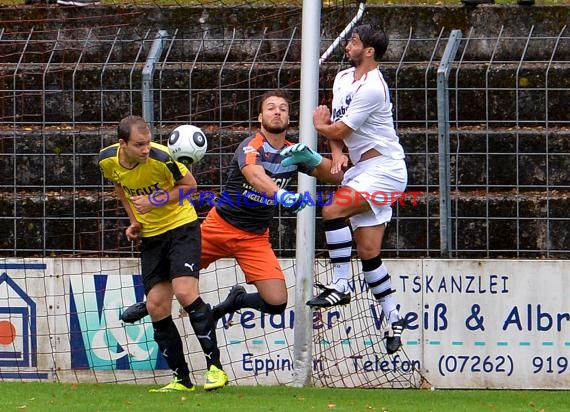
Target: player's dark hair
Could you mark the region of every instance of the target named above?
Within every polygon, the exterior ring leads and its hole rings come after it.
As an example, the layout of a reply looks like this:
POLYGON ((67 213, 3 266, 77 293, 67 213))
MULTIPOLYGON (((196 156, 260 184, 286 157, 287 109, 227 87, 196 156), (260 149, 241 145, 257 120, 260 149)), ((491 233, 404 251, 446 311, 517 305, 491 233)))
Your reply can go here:
POLYGON ((387 49, 389 41, 388 37, 384 30, 380 27, 368 24, 355 27, 352 32, 354 34, 358 34, 359 37, 364 47, 373 47, 375 52, 375 60, 378 61, 383 57, 387 49))
POLYGON ((150 129, 146 121, 142 117, 138 116, 127 116, 120 121, 117 128, 117 132, 118 138, 128 142, 132 131, 135 126, 140 133, 150 133, 150 129))
POLYGON ((263 104, 268 98, 273 97, 277 97, 282 98, 286 101, 289 106, 291 105, 291 98, 289 94, 286 90, 280 89, 275 89, 277 90, 273 90, 265 92, 264 94, 259 97, 258 104, 258 113, 262 113, 262 110, 263 104))

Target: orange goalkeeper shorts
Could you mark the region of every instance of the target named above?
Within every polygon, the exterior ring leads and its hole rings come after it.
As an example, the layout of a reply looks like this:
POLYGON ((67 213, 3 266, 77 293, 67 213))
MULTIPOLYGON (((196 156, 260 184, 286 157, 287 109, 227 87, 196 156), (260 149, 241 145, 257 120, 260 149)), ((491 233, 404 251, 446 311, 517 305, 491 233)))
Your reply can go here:
POLYGON ((260 280, 277 279, 284 279, 284 275, 282 270, 269 241, 269 229, 263 234, 256 234, 239 229, 227 222, 217 212, 213 207, 201 225, 201 242, 202 248, 200 265, 203 270, 215 261, 222 258, 235 258, 245 275, 246 283, 252 283, 260 280))

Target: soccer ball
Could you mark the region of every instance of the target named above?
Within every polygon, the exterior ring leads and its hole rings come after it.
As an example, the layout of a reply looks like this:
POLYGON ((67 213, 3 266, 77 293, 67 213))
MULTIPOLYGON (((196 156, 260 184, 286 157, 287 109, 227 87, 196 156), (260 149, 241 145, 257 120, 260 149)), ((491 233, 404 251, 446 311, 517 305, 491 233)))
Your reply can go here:
POLYGON ((188 166, 199 162, 204 156, 207 150, 207 140, 205 135, 200 128, 188 124, 179 126, 172 131, 168 139, 167 145, 173 158, 178 161, 188 166))

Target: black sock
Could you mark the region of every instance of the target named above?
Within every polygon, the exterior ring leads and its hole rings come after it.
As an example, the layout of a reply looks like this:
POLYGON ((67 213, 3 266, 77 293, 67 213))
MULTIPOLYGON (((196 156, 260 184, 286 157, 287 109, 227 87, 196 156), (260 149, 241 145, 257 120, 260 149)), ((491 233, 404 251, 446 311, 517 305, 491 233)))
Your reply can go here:
POLYGON ((193 386, 189 376, 189 370, 184 355, 182 341, 176 326, 173 321, 172 316, 168 317, 156 322, 153 322, 154 338, 168 365, 183 385, 189 387, 193 386))
POLYGON ((258 310, 266 313, 273 314, 277 314, 281 313, 285 310, 287 302, 280 305, 270 305, 262 299, 259 293, 246 293, 239 296, 236 300, 236 305, 238 306, 235 310, 243 308, 250 308, 258 310))
POLYGON ((206 359, 207 368, 208 370, 212 364, 218 368, 223 369, 220 361, 220 352, 218 347, 214 320, 210 305, 206 304, 199 296, 194 302, 184 308, 184 309, 189 315, 191 325, 198 339, 206 359))

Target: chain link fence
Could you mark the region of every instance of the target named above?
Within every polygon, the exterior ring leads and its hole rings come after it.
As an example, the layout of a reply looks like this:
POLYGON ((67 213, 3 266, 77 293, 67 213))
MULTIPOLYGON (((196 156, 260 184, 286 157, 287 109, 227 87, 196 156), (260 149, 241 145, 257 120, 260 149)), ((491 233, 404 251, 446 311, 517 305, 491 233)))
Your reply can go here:
MULTIPOLYGON (((230 9, 138 7, 96 8, 91 14, 64 9, 66 25, 54 19, 25 25, 14 20, 0 22, 0 256, 100 255, 132 255, 137 249, 123 237, 124 215, 110 185, 102 180, 97 164, 98 149, 115 141, 115 124, 125 115, 146 113, 153 126, 156 140, 163 143, 170 129, 189 122, 204 129, 210 147, 204 160, 193 168, 200 189, 221 191, 227 166, 238 143, 256 128, 255 98, 268 89, 284 87, 293 92, 291 139, 296 139, 299 100, 301 7, 300 6, 230 9)), ((464 30, 448 74, 445 133, 449 140, 448 172, 449 240, 445 255, 460 257, 567 258, 570 251, 570 223, 568 219, 570 154, 567 105, 570 88, 570 38, 566 27, 549 32, 532 26, 516 34, 502 25, 486 36, 475 30, 464 30)), ((391 89, 398 132, 407 154, 410 192, 421 192, 416 203, 395 204, 394 220, 386 232, 384 256, 437 257, 442 255, 440 200, 441 128, 437 74, 452 29, 442 27, 431 33, 411 27, 387 29, 392 41, 381 67, 391 89)), ((272 228, 272 241, 280 257, 295 255, 295 217, 280 210, 272 228)), ((354 5, 343 4, 323 11, 322 51, 328 47, 354 12, 354 5)), ((342 47, 321 65, 320 101, 330 105, 332 79, 344 65, 342 47)), ((320 218, 317 222, 317 249, 322 251, 325 245, 320 218)), ((319 149, 326 152, 326 143, 319 142, 319 149)), ((206 207, 198 209, 203 218, 206 207)))

